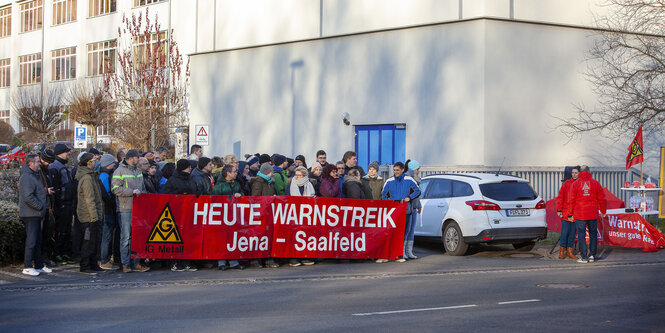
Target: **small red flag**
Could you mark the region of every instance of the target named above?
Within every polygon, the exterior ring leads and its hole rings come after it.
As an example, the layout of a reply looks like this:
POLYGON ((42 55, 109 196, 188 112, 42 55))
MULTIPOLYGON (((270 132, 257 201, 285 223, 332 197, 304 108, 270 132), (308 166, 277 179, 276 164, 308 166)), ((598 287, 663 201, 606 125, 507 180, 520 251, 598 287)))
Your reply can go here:
POLYGON ((634 139, 628 148, 629 153, 626 159, 626 169, 629 169, 633 165, 637 164, 642 163, 644 158, 643 155, 643 149, 642 128, 641 124, 634 139))

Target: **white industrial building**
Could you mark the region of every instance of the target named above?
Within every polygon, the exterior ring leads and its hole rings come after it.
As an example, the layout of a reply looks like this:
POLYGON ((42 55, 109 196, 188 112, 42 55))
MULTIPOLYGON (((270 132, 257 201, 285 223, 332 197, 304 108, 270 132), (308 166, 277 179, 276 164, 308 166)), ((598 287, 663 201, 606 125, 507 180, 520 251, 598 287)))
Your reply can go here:
POLYGON ((423 165, 508 166, 551 167, 583 163, 598 166, 622 166, 626 148, 634 133, 626 133, 626 140, 618 143, 588 135, 572 142, 555 129, 557 117, 573 116, 573 103, 594 104, 595 98, 582 75, 585 69, 584 56, 594 39, 593 16, 606 10, 595 0, 242 0, 42 0, 16 1, 0 0, 0 117, 18 129, 19 124, 9 102, 12 91, 31 84, 56 84, 96 77, 95 54, 108 55, 123 15, 149 8, 152 14, 157 13, 164 28, 171 27, 182 52, 191 56, 190 117, 190 145, 194 140, 195 125, 209 125, 210 145, 204 148, 206 155, 277 152, 292 156, 303 153, 311 162, 317 149, 325 149, 330 160, 340 159, 345 150, 357 150, 362 166, 375 159, 388 164, 406 158, 418 159, 423 165), (77 70, 58 74, 57 59, 70 58, 77 70), (25 14, 30 11, 43 16, 41 25, 25 14), (40 75, 29 74, 35 63, 41 63, 40 75), (9 33, 2 27, 10 16, 9 33), (8 84, 3 84, 2 75, 9 75, 8 84))

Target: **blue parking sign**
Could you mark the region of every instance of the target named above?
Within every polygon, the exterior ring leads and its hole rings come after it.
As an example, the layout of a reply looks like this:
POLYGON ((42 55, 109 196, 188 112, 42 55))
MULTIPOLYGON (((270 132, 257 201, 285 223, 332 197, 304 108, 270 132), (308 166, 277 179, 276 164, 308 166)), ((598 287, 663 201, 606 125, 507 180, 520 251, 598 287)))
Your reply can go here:
POLYGON ((74 147, 77 148, 86 148, 87 146, 87 127, 75 127, 75 134, 74 147))

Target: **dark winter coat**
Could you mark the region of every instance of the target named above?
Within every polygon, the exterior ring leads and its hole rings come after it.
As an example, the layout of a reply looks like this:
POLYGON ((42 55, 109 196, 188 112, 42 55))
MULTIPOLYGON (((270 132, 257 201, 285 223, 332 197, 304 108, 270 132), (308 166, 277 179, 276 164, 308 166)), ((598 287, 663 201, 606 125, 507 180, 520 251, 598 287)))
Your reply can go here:
POLYGON ((172 176, 168 180, 164 186, 163 193, 166 194, 197 194, 196 184, 192 180, 189 173, 184 172, 176 170, 172 176))
POLYGON ((35 172, 30 168, 26 162, 20 170, 19 187, 19 217, 24 218, 41 218, 45 215, 46 209, 46 191, 40 181, 38 172, 35 172))
POLYGON ((98 178, 98 180, 102 190, 102 199, 104 203, 104 215, 111 215, 115 214, 117 206, 115 194, 111 190, 110 192, 111 184, 112 170, 106 170, 102 169, 98 178), (106 184, 103 182, 107 182, 106 184))
POLYGON ((66 166, 67 161, 56 156, 56 161, 50 165, 48 169, 52 180, 55 193, 54 201, 57 209, 65 205, 71 205, 75 199, 76 189, 73 176, 70 170, 66 166))
POLYGON ((148 173, 147 172, 143 172, 143 179, 146 193, 159 193, 158 189, 159 187, 158 183, 154 180, 156 179, 148 173))
POLYGON ((211 180, 210 175, 197 168, 191 172, 191 179, 195 184, 197 189, 197 193, 201 195, 208 195, 213 194, 213 185, 211 180))
POLYGON ((271 196, 275 195, 275 192, 273 184, 268 182, 267 180, 259 176, 251 178, 249 182, 251 190, 251 196, 271 196))
POLYGON ((353 177, 349 176, 345 176, 345 181, 343 185, 343 193, 345 198, 354 199, 368 199, 366 192, 363 185, 360 181, 353 177))
POLYGON ((320 192, 323 197, 329 197, 340 198, 342 197, 339 178, 325 178, 321 178, 320 192))

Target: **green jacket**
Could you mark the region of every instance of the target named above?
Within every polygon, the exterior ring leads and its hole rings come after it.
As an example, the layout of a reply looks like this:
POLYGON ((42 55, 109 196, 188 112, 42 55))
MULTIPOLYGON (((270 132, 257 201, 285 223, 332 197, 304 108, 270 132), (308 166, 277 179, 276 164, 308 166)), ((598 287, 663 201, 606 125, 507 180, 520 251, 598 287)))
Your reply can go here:
POLYGON ((102 222, 104 218, 104 207, 100 184, 98 180, 98 173, 84 166, 79 166, 75 177, 78 182, 78 193, 77 214, 79 221, 83 223, 96 222, 102 222))
POLYGON ((289 172, 287 170, 284 170, 280 171, 274 171, 273 174, 273 178, 275 181, 274 185, 275 191, 275 195, 285 195, 287 185, 289 177, 288 176, 289 172))
POLYGON ((233 195, 237 193, 243 193, 240 184, 233 179, 228 181, 220 178, 213 188, 212 193, 214 195, 233 195))
POLYGON ((145 188, 142 171, 135 166, 128 165, 124 160, 119 165, 119 166, 113 174, 111 186, 111 189, 116 196, 118 211, 121 212, 132 212, 133 196, 133 190, 137 189, 142 193, 146 193, 145 188))

